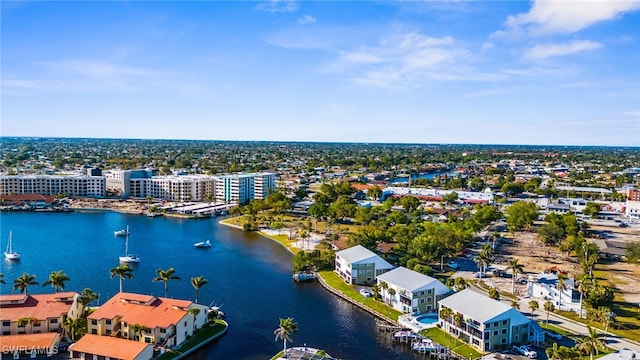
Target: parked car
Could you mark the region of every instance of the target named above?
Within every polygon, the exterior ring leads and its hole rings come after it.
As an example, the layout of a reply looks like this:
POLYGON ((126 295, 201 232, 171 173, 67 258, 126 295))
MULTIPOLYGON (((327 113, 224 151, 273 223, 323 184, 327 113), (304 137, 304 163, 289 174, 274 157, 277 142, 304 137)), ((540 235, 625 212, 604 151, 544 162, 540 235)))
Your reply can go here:
POLYGON ((518 346, 519 345, 514 345, 513 348, 516 352, 527 357, 532 359, 537 357, 537 352, 531 349, 526 345, 522 345, 518 346))
POLYGON ((476 278, 482 278, 486 277, 486 274, 479 272, 477 272, 472 275, 476 278))
POLYGON ((363 288, 359 291, 361 295, 365 297, 369 297, 373 296, 373 293, 369 290, 365 288, 363 288))
POLYGON ((545 335, 550 337, 553 339, 557 340, 561 340, 563 337, 562 335, 551 330, 545 330, 545 335))
POLYGON ((494 269, 493 271, 493 275, 500 277, 504 277, 506 276, 506 272, 504 270, 500 269, 494 269))

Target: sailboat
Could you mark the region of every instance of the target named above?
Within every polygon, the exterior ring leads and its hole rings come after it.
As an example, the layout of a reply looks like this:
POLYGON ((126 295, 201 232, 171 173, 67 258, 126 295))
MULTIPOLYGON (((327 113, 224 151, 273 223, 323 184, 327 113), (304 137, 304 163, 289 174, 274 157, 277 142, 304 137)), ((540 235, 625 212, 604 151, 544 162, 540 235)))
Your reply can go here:
POLYGON ((129 227, 127 226, 126 232, 127 234, 125 240, 125 252, 124 256, 119 256, 119 261, 125 263, 138 263, 142 260, 137 256, 132 254, 129 254, 128 249, 129 231, 129 227))
POLYGON ((9 260, 19 260, 21 256, 20 253, 17 252, 12 249, 12 233, 10 230, 8 243, 6 251, 4 253, 6 259, 9 260))

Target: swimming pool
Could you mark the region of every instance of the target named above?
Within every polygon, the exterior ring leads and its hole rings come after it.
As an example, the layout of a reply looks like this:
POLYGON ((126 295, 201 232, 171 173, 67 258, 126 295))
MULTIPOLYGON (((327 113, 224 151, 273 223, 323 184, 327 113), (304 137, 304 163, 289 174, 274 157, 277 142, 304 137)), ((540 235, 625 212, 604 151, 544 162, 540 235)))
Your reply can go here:
POLYGON ((427 314, 425 315, 421 315, 416 318, 417 321, 423 324, 428 325, 438 323, 439 319, 437 314, 427 314))

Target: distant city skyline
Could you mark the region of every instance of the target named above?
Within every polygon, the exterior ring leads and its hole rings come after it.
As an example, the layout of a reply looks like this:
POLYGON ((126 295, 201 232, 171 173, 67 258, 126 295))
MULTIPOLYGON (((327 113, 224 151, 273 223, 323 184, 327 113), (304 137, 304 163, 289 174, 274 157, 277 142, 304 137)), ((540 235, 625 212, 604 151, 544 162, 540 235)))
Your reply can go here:
POLYGON ((640 1, 546 1, 439 1, 349 2, 297 1, 235 2, 214 1, 160 2, 62 2, 2 1, 2 14, 1 114, 0 135, 7 136, 340 142, 640 146, 640 1))

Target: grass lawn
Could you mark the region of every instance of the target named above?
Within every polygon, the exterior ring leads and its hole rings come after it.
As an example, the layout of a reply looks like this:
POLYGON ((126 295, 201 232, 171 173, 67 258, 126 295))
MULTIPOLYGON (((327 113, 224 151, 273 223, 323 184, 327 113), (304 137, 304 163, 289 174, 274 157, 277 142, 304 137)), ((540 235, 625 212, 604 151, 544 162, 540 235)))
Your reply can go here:
POLYGON ((552 324, 545 325, 545 321, 538 321, 538 324, 544 329, 548 329, 561 335, 565 337, 572 337, 578 335, 574 333, 559 327, 555 326, 552 324))
POLYGON ((201 329, 197 334, 193 336, 188 340, 183 343, 180 347, 176 349, 170 350, 166 352, 157 358, 159 360, 164 360, 173 359, 183 353, 189 350, 198 345, 204 341, 218 334, 224 330, 227 326, 222 321, 217 319, 214 324, 208 327, 201 329))
POLYGON ((345 283, 339 276, 332 271, 323 271, 318 273, 325 281, 328 285, 354 300, 365 305, 371 309, 380 313, 396 321, 402 313, 381 302, 370 297, 367 298, 361 295, 355 288, 350 285, 345 283))
POLYGON ((437 343, 450 349, 459 355, 464 358, 474 358, 472 359, 480 358, 482 354, 472 347, 466 344, 453 336, 448 334, 444 331, 436 327, 437 328, 432 328, 421 331, 420 335, 427 337, 437 343))

